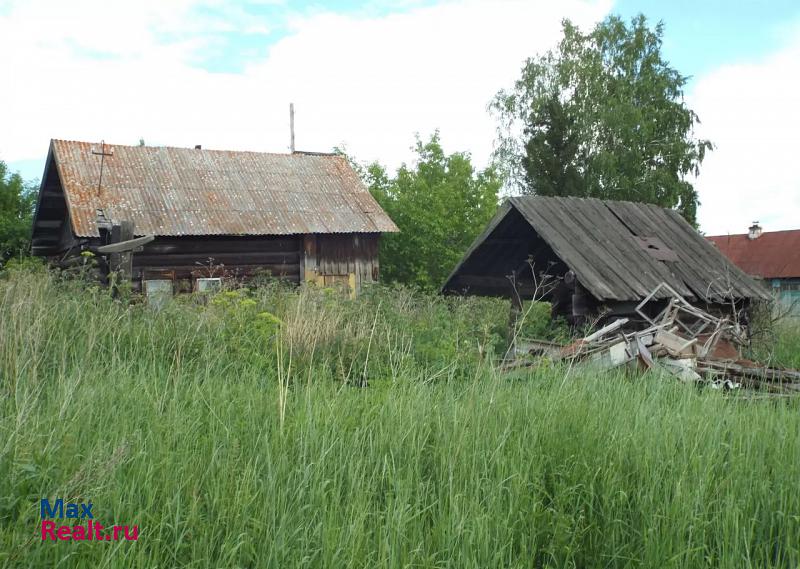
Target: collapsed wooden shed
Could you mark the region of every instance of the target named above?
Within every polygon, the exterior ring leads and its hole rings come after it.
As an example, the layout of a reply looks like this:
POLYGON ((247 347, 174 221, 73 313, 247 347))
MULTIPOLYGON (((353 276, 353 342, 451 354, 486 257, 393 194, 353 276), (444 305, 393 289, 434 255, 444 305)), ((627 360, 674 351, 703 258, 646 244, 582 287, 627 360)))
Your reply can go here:
POLYGON ((164 147, 132 146, 52 140, 33 221, 32 252, 62 266, 77 263, 85 250, 95 253, 113 238, 111 228, 130 221, 136 236, 153 235, 154 239, 132 255, 131 279, 135 290, 150 282, 168 283, 175 292, 197 290, 198 282, 211 278, 248 278, 260 273, 298 282, 306 279, 326 286, 341 283, 358 290, 362 283, 377 281, 379 272, 378 249, 380 234, 398 229, 369 193, 344 157, 318 153, 275 154, 164 147))
POLYGON ((664 287, 650 295, 661 283, 665 283, 689 302, 714 312, 741 313, 753 299, 769 300, 765 288, 735 266, 675 211, 647 204, 584 198, 511 197, 500 208, 483 233, 478 237, 443 285, 443 292, 508 297, 517 302, 535 297, 552 302, 553 316, 562 315, 573 325, 581 325, 589 318, 602 314, 606 317, 629 316, 634 323, 637 317, 636 306, 649 298, 648 310, 656 315, 673 295, 664 287))

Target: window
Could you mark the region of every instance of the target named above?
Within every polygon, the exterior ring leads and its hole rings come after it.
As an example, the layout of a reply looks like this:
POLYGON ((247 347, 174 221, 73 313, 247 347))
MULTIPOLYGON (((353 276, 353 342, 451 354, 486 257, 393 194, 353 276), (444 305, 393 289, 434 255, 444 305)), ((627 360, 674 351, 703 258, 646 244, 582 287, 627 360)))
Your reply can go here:
POLYGON ((222 284, 221 278, 196 278, 196 291, 200 293, 212 293, 221 290, 222 284))
POLYGON ((144 291, 148 304, 156 308, 161 308, 173 297, 173 281, 164 279, 156 279, 154 280, 144 280, 144 291))

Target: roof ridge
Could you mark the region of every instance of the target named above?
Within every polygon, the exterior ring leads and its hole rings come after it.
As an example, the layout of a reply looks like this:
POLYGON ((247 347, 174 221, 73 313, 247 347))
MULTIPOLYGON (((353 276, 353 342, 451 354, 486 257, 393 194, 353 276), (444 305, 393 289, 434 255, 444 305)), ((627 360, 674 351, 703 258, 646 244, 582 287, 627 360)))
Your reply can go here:
POLYGON ((197 148, 180 146, 160 145, 119 144, 115 143, 100 141, 91 141, 57 138, 53 138, 50 142, 58 142, 72 144, 78 144, 95 145, 104 144, 108 146, 136 149, 142 148, 153 149, 186 150, 197 152, 211 152, 234 153, 277 156, 288 157, 298 157, 319 156, 324 157, 345 158, 334 152, 299 151, 282 153, 280 152, 274 152, 250 150, 233 150, 213 148, 197 148))
MULTIPOLYGON (((767 235, 781 234, 792 233, 796 233, 800 234, 800 228, 796 229, 779 230, 771 231, 763 231, 757 239, 751 240, 756 242, 764 236, 767 235)), ((716 238, 743 237, 747 237, 748 233, 737 233, 733 234, 729 234, 709 235, 705 237, 711 239, 716 238)))

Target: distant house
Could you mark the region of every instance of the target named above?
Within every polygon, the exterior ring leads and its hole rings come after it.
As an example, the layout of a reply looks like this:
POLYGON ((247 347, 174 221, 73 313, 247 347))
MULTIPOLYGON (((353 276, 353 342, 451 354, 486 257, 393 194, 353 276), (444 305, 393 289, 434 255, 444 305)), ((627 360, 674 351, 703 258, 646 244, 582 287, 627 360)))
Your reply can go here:
MULTIPOLYGON (((554 315, 562 315, 577 325, 596 315, 637 317, 635 307, 664 282, 691 303, 720 312, 730 312, 732 307, 744 308, 753 300, 770 298, 765 288, 734 265, 675 211, 647 204, 594 199, 542 197, 510 197, 452 271, 443 288, 443 292, 529 299, 535 294, 552 303, 554 315), (549 280, 553 286, 541 286, 549 280)), ((653 314, 661 310, 670 298, 669 290, 661 289, 646 307, 653 314)))
POLYGON ((794 315, 800 315, 800 230, 764 232, 758 222, 754 222, 746 234, 711 236, 707 238, 735 264, 748 274, 764 279, 782 304, 791 309, 794 315))
POLYGON ((356 289, 363 283, 377 281, 379 269, 378 246, 381 233, 398 231, 395 225, 369 193, 345 158, 331 154, 307 153, 279 154, 182 148, 113 145, 53 139, 50 146, 33 224, 32 252, 60 265, 73 264, 83 251, 95 252, 110 240, 109 228, 123 221, 132 222, 135 235, 156 237, 133 254, 131 278, 135 289, 151 281, 176 292, 194 290, 210 277, 247 278, 259 272, 293 281, 313 281, 325 286, 341 282, 356 289))

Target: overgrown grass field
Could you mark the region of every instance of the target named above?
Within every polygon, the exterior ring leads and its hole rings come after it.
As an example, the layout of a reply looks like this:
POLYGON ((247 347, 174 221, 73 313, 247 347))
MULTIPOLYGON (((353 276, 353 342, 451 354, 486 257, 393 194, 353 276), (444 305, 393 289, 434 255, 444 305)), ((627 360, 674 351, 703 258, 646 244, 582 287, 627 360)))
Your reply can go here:
MULTIPOLYGON (((21 271, 0 277, 0 565, 8 567, 526 567, 709 567, 736 568, 799 567, 800 551, 800 406, 797 401, 748 401, 653 376, 589 375, 555 367, 507 377, 497 372, 496 361, 502 350, 509 307, 500 301, 440 298, 400 289, 377 288, 352 301, 332 291, 292 290, 271 283, 255 290, 225 291, 206 304, 188 296, 160 310, 109 298, 106 291, 76 282, 60 282, 46 273, 21 271), (59 497, 92 504, 98 522, 139 526, 138 541, 42 542, 39 499, 59 497)), ((781 337, 781 358, 795 358, 800 344, 797 333, 781 337)))

